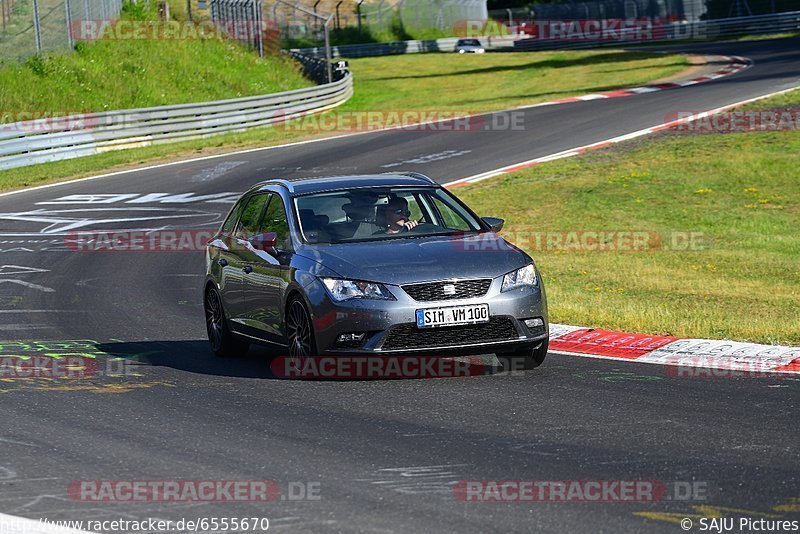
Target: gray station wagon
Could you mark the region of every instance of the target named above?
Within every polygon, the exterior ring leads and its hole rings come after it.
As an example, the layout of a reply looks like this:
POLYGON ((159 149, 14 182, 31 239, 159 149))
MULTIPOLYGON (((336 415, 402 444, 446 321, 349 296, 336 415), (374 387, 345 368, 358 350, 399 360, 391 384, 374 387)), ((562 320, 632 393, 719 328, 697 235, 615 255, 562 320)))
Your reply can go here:
POLYGON ((240 198, 207 248, 204 299, 208 335, 212 350, 223 357, 242 353, 253 343, 271 345, 291 358, 306 358, 318 355, 401 355, 450 356, 493 353, 517 368, 534 368, 544 361, 549 344, 546 299, 541 277, 531 257, 498 235, 504 220, 478 216, 450 192, 428 177, 416 173, 398 174, 265 181, 252 188, 240 198))

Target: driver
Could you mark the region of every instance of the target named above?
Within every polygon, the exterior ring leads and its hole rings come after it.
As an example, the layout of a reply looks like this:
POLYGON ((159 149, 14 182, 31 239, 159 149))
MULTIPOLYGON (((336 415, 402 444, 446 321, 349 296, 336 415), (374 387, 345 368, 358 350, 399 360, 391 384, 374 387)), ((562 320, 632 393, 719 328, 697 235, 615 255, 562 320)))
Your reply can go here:
POLYGON ((410 211, 408 207, 408 201, 402 197, 393 197, 384 207, 386 226, 385 234, 394 234, 410 230, 418 226, 419 221, 409 220, 410 215, 410 211))

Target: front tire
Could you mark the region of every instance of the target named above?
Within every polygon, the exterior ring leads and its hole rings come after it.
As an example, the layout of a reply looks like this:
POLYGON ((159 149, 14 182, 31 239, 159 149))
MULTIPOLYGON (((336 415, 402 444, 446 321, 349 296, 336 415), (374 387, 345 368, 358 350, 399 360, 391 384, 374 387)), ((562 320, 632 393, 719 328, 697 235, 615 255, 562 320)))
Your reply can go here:
POLYGON ((286 334, 288 342, 288 346, 289 358, 297 365, 302 366, 308 358, 313 358, 316 354, 316 346, 315 339, 311 317, 301 299, 295 296, 289 303, 287 307, 286 326, 286 334))
POLYGON ((206 292, 204 304, 208 337, 212 350, 217 356, 227 358, 241 356, 245 355, 249 349, 249 344, 235 338, 230 330, 220 295, 215 288, 209 287, 206 292))
POLYGON ((549 346, 549 338, 545 338, 540 345, 533 349, 526 349, 510 353, 496 355, 503 365, 505 372, 521 370, 532 370, 542 365, 546 358, 549 346))

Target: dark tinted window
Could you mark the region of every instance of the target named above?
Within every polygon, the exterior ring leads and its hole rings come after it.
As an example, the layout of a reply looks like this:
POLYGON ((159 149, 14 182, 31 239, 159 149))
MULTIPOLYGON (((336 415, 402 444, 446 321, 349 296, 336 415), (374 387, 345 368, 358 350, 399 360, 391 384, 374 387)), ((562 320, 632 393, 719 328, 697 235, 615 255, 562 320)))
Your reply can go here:
POLYGON ((239 200, 230 213, 228 217, 223 224, 221 228, 220 233, 227 235, 231 235, 233 232, 239 220, 244 204, 244 200, 239 200))
POLYGON ((276 248, 279 250, 291 250, 291 242, 289 232, 289 226, 283 202, 280 196, 273 194, 264 216, 259 233, 262 234, 273 233, 277 234, 277 244, 276 248))
POLYGON ((421 188, 362 188, 306 195, 296 198, 295 202, 300 221, 301 230, 306 241, 310 243, 322 243, 377 240, 410 237, 419 237, 481 230, 480 222, 449 193, 445 189, 431 187, 421 188), (412 230, 397 232, 403 221, 413 221, 418 224, 412 230))
POLYGON ((257 235, 262 212, 265 205, 269 197, 269 193, 259 193, 246 200, 239 224, 236 231, 236 237, 247 239, 257 235))

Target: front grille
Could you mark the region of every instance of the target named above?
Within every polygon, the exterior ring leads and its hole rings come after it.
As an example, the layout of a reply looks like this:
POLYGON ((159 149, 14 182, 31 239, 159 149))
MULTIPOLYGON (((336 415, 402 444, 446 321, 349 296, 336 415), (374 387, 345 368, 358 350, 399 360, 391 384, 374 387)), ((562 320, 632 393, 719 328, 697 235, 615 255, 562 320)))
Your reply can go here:
POLYGON ((473 280, 443 281, 402 286, 403 290, 412 297, 415 301, 437 301, 476 298, 483 297, 487 293, 492 282, 492 279, 477 279, 473 280), (454 286, 454 294, 447 294, 445 291, 445 286, 454 286))
POLYGON ((412 323, 400 325, 392 328, 386 338, 381 350, 387 351, 413 349, 434 349, 438 347, 466 345, 517 339, 519 337, 512 319, 508 317, 494 317, 487 323, 449 327, 444 327, 428 329, 419 329, 412 323))

